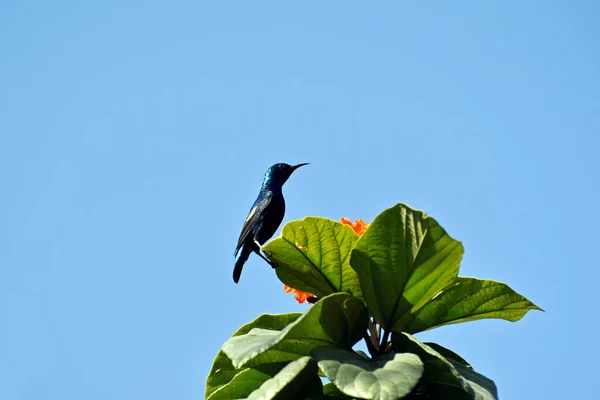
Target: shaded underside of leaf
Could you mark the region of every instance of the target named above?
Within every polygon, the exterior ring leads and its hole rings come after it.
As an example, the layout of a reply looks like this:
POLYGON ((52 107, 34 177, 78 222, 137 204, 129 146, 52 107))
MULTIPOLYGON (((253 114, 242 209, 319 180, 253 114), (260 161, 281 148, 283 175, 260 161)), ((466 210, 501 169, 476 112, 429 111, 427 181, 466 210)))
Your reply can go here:
POLYGON ((350 266, 350 253, 358 237, 350 227, 329 219, 316 217, 307 217, 302 220, 292 221, 284 226, 281 236, 269 242, 264 248, 278 267, 275 270, 280 280, 285 284, 295 289, 322 297, 337 292, 346 292, 351 293, 357 297, 362 298, 359 281, 355 272, 350 266))
POLYGON ((539 307, 503 283, 489 280, 484 280, 466 277, 458 277, 452 286, 445 289, 427 303, 411 317, 411 321, 402 327, 405 332, 414 333, 440 326, 450 324, 490 318, 503 319, 514 322, 520 320, 529 310, 542 310, 539 307))
MULTIPOLYGON (((229 359, 221 349, 217 355, 214 361, 207 379, 205 397, 207 398, 215 391, 224 385, 228 384, 240 371, 235 369, 229 359)), ((260 316, 253 321, 240 327, 231 337, 243 335, 247 333, 254 328, 258 328, 279 330, 283 329, 288 325, 298 319, 303 313, 289 313, 276 315, 268 314, 264 314, 260 316)))
POLYGON ((268 380, 271 379, 271 375, 259 371, 255 369, 248 368, 237 372, 226 385, 222 385, 215 390, 210 395, 204 398, 211 400, 220 400, 241 399, 245 398, 249 395, 261 385, 268 380))
POLYGON ((324 395, 334 398, 349 399, 350 399, 350 397, 341 392, 332 382, 326 383, 323 387, 322 391, 324 395))
POLYGON ((456 353, 449 349, 436 343, 432 342, 424 342, 424 344, 430 347, 448 360, 453 360, 464 365, 465 367, 473 369, 472 367, 466 360, 456 353))
POLYGON ((362 237, 356 243, 351 256, 351 266, 358 274, 364 298, 371 314, 387 329, 395 325, 402 326, 403 321, 409 318, 411 311, 419 308, 456 278, 463 252, 462 244, 450 237, 437 221, 421 211, 415 210, 404 204, 400 203, 378 215, 362 237))
POLYGON ((398 399, 410 393, 420 380, 423 372, 423 364, 417 355, 408 353, 390 353, 372 360, 367 360, 352 351, 334 348, 318 348, 313 351, 313 355, 317 361, 320 368, 341 392, 349 396, 364 399, 398 399))
POLYGON ((252 366, 267 362, 275 362, 290 361, 309 354, 314 347, 329 345, 350 348, 361 338, 366 327, 368 318, 366 309, 362 301, 346 293, 337 293, 323 298, 295 321, 282 330, 276 330, 256 328, 244 335, 233 337, 223 345, 223 351, 232 361, 232 365, 238 368, 246 366, 252 366))
POLYGON ((461 363, 457 362, 450 358, 449 361, 456 369, 467 381, 475 393, 474 400, 498 400, 497 388, 494 382, 490 379, 476 372, 472 369, 465 366, 461 363))
POLYGON ((310 357, 301 357, 286 366, 272 378, 266 381, 256 390, 249 395, 247 400, 285 400, 297 398, 300 399, 305 398, 311 389, 311 384, 316 378, 318 369, 316 361, 310 357))
POLYGON ((469 400, 473 399, 484 400, 497 400, 497 393, 495 385, 491 380, 476 372, 471 368, 466 366, 462 363, 451 358, 447 358, 429 346, 421 342, 411 335, 406 333, 399 334, 393 333, 393 340, 394 348, 403 351, 408 351, 412 353, 417 354, 424 363, 425 369, 424 377, 427 386, 431 388, 437 393, 458 400, 469 400))

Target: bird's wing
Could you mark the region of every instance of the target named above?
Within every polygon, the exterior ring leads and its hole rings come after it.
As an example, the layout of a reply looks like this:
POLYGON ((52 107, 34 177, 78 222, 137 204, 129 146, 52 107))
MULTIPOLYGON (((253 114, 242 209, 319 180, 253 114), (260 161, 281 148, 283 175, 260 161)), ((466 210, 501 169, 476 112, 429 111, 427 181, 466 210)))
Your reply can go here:
POLYGON ((257 200, 250 211, 245 221, 240 234, 234 255, 236 255, 253 227, 266 208, 270 202, 274 194, 269 190, 265 190, 257 200))

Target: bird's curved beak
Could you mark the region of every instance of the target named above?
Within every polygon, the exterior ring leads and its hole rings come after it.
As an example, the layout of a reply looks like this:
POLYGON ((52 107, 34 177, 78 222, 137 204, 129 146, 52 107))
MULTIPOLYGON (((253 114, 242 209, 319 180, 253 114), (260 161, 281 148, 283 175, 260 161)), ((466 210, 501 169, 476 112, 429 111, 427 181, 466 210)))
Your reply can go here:
POLYGON ((298 168, 306 165, 308 165, 311 163, 303 163, 293 166, 292 167, 292 172, 298 168))

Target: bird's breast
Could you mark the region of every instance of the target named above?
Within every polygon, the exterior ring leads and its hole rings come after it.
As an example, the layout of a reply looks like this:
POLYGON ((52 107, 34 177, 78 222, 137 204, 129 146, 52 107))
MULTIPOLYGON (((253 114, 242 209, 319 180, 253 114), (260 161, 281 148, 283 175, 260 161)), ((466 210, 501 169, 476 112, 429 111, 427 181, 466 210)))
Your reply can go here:
POLYGON ((261 219, 261 225, 257 236, 259 243, 263 244, 272 237, 279 227, 284 217, 285 211, 285 202, 282 197, 275 196, 265 211, 261 219))

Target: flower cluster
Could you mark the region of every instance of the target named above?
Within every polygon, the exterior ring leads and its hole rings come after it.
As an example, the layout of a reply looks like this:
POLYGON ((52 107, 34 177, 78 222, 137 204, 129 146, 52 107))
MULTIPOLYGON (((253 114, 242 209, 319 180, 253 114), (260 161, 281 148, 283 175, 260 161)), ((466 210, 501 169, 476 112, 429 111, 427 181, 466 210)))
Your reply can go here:
POLYGON ((288 286, 284 284, 284 292, 287 293, 294 293, 294 296, 297 302, 301 304, 305 302, 307 298, 313 296, 312 294, 299 291, 288 286))
POLYGON ((343 217, 342 219, 341 217, 341 223, 347 225, 348 225, 360 236, 362 236, 369 226, 370 224, 361 219, 355 220, 354 224, 347 218, 343 217))

